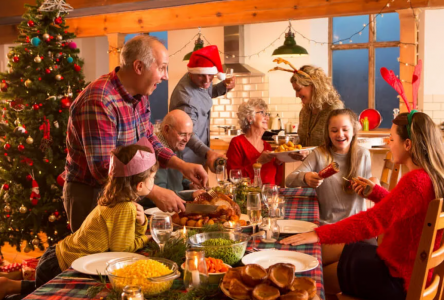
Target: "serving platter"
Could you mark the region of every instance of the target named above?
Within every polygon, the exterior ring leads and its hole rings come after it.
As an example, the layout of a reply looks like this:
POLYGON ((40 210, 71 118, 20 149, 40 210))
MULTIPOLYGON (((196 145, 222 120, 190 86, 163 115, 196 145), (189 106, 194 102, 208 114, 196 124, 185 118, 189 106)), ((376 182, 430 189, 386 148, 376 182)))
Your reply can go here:
POLYGON ((292 151, 276 152, 270 152, 270 155, 274 156, 279 160, 283 162, 294 162, 295 160, 289 154, 296 153, 303 151, 309 151, 314 149, 317 147, 302 147, 301 149, 291 150, 292 151))

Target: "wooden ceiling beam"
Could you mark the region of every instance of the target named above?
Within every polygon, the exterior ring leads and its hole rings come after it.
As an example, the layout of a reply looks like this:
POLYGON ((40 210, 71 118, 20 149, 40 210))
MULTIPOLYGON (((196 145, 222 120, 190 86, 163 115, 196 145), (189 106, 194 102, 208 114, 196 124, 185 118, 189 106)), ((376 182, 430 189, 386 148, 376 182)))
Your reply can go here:
MULTIPOLYGON (((273 1, 265 0, 233 0, 227 1, 188 5, 176 7, 100 15, 77 18, 70 18, 65 21, 70 28, 78 37, 102 36, 114 33, 130 33, 164 31, 192 28, 260 23, 278 21, 352 15, 378 13, 387 2, 383 0, 366 1, 360 0, 280 0, 278 7, 273 1)), ((390 2, 390 7, 385 8, 384 12, 392 12, 396 10, 410 8, 410 4, 414 8, 437 6, 444 6, 444 0, 411 0, 411 2, 403 1, 390 2)), ((17 33, 12 26, 0 26, 0 43, 10 43, 17 37, 17 33)))

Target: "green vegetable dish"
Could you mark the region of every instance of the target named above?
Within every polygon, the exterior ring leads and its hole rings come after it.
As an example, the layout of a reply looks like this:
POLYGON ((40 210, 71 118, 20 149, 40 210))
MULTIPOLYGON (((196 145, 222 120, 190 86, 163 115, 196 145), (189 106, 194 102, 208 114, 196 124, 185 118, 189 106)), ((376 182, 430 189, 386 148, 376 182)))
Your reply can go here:
POLYGON ((205 256, 220 259, 225 263, 229 265, 233 265, 240 261, 245 251, 245 245, 232 245, 237 242, 227 239, 219 238, 215 238, 213 239, 209 239, 202 243, 204 247, 205 256), (229 245, 231 247, 225 247, 229 245))

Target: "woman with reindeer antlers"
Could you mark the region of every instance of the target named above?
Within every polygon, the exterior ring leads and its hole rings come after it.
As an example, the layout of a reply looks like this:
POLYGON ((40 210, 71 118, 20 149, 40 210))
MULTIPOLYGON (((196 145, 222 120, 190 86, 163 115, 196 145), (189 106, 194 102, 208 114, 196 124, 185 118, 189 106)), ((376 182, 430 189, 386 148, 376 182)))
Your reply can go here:
MULTIPOLYGON (((303 106, 299 116, 299 121, 298 134, 300 138, 300 144, 303 146, 318 146, 322 144, 324 140, 324 129, 326 120, 329 114, 332 110, 344 108, 344 103, 340 100, 340 96, 332 84, 331 81, 321 68, 316 67, 309 65, 305 65, 298 70, 289 62, 279 57, 273 61, 279 64, 284 63, 290 66, 291 70, 280 67, 275 67, 269 71, 279 70, 294 73, 290 80, 296 93, 296 96, 301 99, 303 106)), ((309 151, 304 151, 292 156, 297 160, 304 160, 308 155, 309 151)))

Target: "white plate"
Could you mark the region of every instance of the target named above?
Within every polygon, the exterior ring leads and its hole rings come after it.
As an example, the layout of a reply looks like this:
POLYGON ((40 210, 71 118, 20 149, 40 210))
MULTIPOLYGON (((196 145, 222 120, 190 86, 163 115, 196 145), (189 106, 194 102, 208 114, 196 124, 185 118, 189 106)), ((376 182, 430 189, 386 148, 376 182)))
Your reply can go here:
POLYGON ((277 152, 271 152, 270 155, 272 155, 276 157, 279 160, 283 162, 294 162, 296 161, 292 158, 291 158, 289 154, 293 153, 297 153, 301 151, 307 151, 315 149, 317 147, 302 147, 302 149, 292 150, 293 151, 277 152))
POLYGON ((106 264, 110 260, 118 258, 127 258, 136 257, 145 258, 145 256, 140 254, 128 252, 105 252, 103 253, 98 253, 81 257, 75 260, 72 264, 72 268, 77 271, 85 274, 94 275, 98 275, 98 273, 105 274, 106 264))
POLYGON ((264 268, 268 268, 268 267, 277 263, 288 263, 293 264, 296 268, 296 273, 303 272, 311 270, 315 268, 319 265, 319 261, 314 257, 310 255, 294 251, 276 250, 265 250, 263 251, 255 252, 247 255, 242 258, 242 262, 244 265, 251 264, 258 264, 264 268))
POLYGON ((158 207, 155 207, 147 209, 144 211, 146 215, 152 215, 156 213, 166 213, 172 215, 174 215, 174 212, 162 212, 158 207))
POLYGON ((319 226, 315 224, 310 222, 295 220, 278 220, 277 222, 280 228, 280 233, 287 234, 293 234, 310 232, 314 230, 314 229, 318 227, 319 226))

